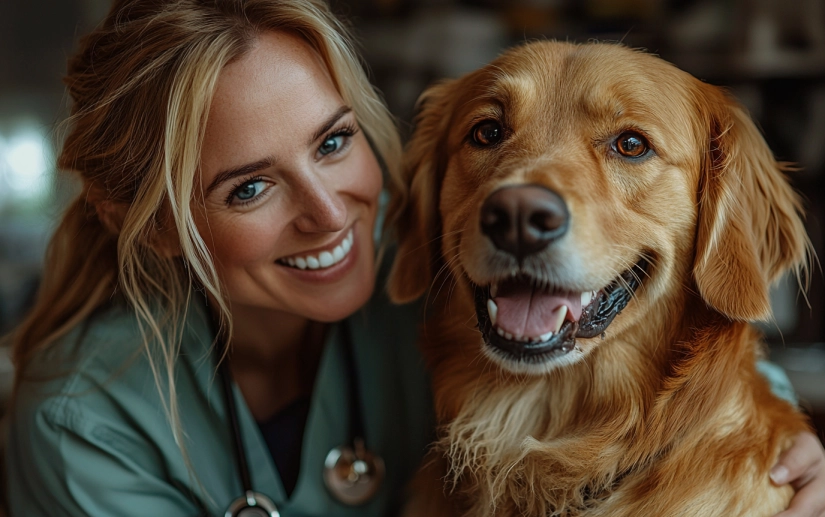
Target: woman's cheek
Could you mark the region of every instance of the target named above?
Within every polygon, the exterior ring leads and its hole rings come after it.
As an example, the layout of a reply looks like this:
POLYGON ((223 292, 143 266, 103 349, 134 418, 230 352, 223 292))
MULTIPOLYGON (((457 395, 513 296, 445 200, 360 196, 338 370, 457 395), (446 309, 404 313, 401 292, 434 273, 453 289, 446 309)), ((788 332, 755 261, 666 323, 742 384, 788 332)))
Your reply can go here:
POLYGON ((210 250, 224 266, 238 266, 273 259, 277 242, 283 230, 281 226, 271 223, 272 219, 261 214, 266 210, 259 210, 251 213, 241 214, 232 221, 213 229, 213 245, 210 250))

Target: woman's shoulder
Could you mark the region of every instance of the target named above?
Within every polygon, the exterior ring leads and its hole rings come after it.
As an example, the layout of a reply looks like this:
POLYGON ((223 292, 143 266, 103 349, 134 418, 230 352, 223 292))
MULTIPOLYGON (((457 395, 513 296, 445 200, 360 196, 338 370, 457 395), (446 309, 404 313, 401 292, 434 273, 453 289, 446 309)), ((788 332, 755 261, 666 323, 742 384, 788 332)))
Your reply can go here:
MULTIPOLYGON (((33 358, 20 381, 9 409, 6 433, 7 445, 6 469, 10 476, 10 487, 19 494, 11 499, 20 508, 31 508, 36 492, 57 493, 94 486, 134 486, 138 483, 156 486, 158 491, 168 489, 157 479, 162 479, 169 460, 178 454, 152 367, 143 350, 145 338, 134 312, 127 307, 113 305, 98 311, 33 358), (87 483, 65 484, 65 479, 84 479, 87 483), (97 465, 90 471, 88 465, 97 465)), ((188 393, 196 392, 194 378, 189 367, 181 366, 183 372, 175 377, 178 388, 188 393)), ((208 329, 188 329, 184 333, 183 348, 191 352, 198 331, 208 336, 208 329)), ((188 317, 185 325, 204 327, 196 318, 188 317)), ((180 362, 209 368, 209 363, 185 360, 180 362)), ((161 365, 156 364, 161 384, 165 374, 161 365)), ((79 495, 65 495, 65 503, 79 495)))
MULTIPOLYGON (((70 390, 74 385, 94 382, 92 378, 102 374, 109 376, 140 355, 142 341, 141 330, 134 312, 123 306, 112 304, 98 310, 78 323, 70 330, 33 355, 23 371, 19 372, 18 397, 41 392, 53 396, 70 390)), ((96 380, 102 385, 105 379, 96 380)))
MULTIPOLYGON (((154 364, 147 358, 146 345, 154 346, 151 329, 141 325, 133 309, 123 305, 113 304, 99 310, 81 322, 63 336, 35 355, 21 376, 13 403, 16 417, 45 419, 54 424, 67 425, 76 417, 75 413, 82 413, 85 420, 109 416, 108 413, 122 413, 126 402, 134 404, 141 399, 156 406, 160 402, 155 380, 156 373, 162 368, 160 364, 154 364)), ((184 353, 195 354, 202 344, 200 338, 209 334, 204 321, 197 314, 184 318, 181 347, 184 353)))

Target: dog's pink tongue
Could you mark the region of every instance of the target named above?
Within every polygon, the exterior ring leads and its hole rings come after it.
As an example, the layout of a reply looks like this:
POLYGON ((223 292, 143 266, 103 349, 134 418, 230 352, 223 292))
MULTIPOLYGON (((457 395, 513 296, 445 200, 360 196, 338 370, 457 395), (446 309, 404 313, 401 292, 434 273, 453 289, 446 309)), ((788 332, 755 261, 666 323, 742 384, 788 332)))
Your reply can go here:
POLYGON ((505 331, 517 336, 537 337, 547 333, 556 331, 557 312, 563 305, 567 305, 568 313, 566 319, 576 321, 581 317, 581 293, 551 293, 535 289, 527 284, 506 282, 499 287, 497 295, 493 300, 498 307, 496 325, 505 331))

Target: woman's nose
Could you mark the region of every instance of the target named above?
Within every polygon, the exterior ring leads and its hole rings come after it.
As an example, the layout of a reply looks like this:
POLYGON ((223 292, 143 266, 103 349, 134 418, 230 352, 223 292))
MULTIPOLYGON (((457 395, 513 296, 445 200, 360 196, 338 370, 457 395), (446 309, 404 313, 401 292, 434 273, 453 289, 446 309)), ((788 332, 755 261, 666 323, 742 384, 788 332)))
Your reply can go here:
POLYGON ((331 178, 326 178, 321 175, 310 174, 305 177, 296 188, 296 196, 294 201, 297 206, 298 217, 294 220, 297 227, 301 232, 333 232, 342 230, 347 225, 347 209, 345 201, 336 188, 331 178))

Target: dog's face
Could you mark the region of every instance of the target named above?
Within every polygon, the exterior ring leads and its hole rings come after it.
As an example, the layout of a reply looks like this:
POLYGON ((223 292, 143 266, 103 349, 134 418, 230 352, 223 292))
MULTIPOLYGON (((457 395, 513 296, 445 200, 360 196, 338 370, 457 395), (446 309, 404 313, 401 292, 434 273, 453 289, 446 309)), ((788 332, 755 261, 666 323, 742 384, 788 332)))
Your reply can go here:
POLYGON ((696 290, 712 308, 734 319, 755 320, 769 316, 767 287, 782 271, 802 261, 807 240, 798 215, 798 203, 754 126, 736 105, 718 91, 655 57, 614 45, 582 45, 542 42, 513 49, 491 65, 458 80, 433 87, 424 94, 416 132, 408 148, 407 202, 397 202, 400 243, 389 292, 400 302, 420 296, 435 279, 436 268, 446 266, 461 295, 473 301, 484 354, 511 371, 541 372, 579 360, 600 344, 605 332, 617 337, 642 322, 660 328, 686 291, 696 290))

